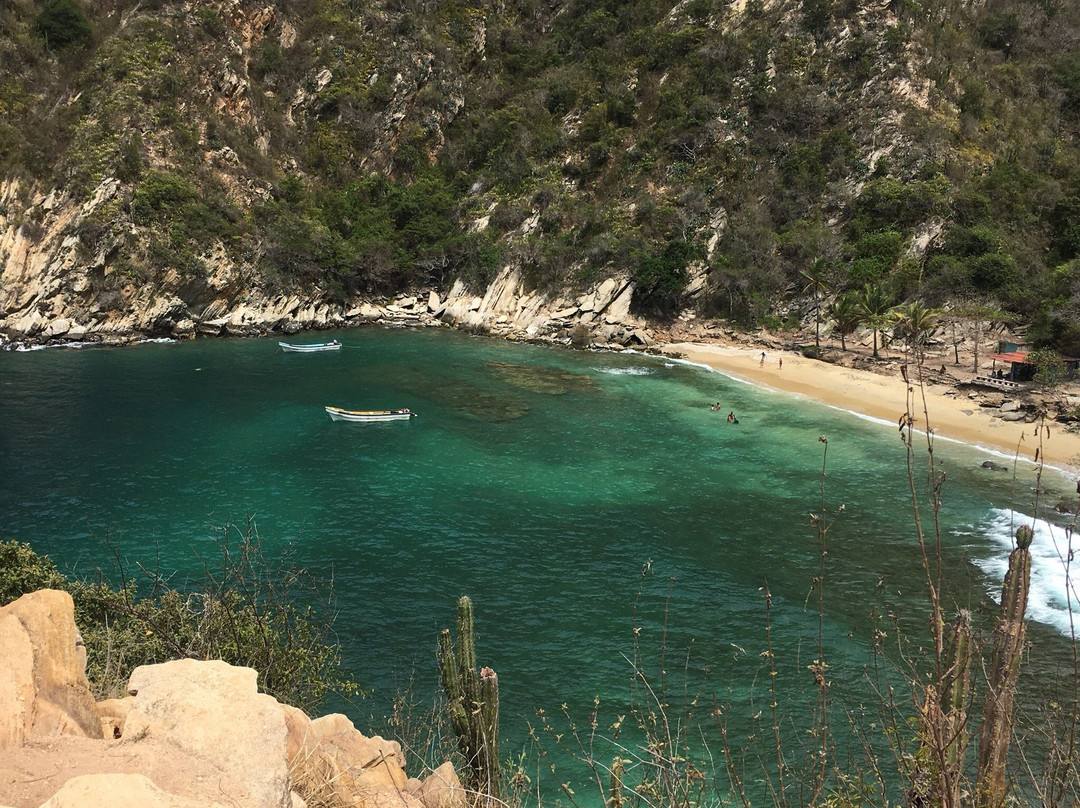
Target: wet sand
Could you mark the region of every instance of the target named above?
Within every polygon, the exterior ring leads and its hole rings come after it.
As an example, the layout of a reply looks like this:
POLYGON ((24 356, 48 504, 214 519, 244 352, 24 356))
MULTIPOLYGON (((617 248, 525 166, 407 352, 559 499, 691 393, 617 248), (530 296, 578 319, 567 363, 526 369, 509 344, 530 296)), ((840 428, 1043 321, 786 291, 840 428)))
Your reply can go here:
MULTIPOLYGON (((766 350, 766 361, 761 365, 761 349, 709 343, 677 342, 658 346, 662 351, 714 369, 730 376, 789 393, 801 395, 817 402, 898 424, 908 410, 909 385, 899 376, 888 376, 806 358, 795 353, 766 350)), ((915 428, 921 430, 928 423, 934 435, 959 441, 1023 460, 1035 461, 1037 455, 1047 465, 1071 473, 1080 473, 1080 435, 1066 432, 1061 424, 1053 422, 1039 436, 1036 424, 1005 421, 993 415, 998 410, 981 407, 964 393, 946 385, 925 385, 925 414, 923 396, 917 384, 911 386, 911 405, 915 428)))

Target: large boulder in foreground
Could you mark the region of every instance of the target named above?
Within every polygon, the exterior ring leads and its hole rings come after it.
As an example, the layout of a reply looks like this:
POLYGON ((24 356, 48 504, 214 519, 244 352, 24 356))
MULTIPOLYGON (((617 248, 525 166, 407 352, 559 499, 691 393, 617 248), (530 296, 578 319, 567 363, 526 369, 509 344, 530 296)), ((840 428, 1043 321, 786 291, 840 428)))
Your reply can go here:
POLYGON ((111 808, 223 808, 219 802, 208 803, 202 800, 179 796, 162 791, 148 778, 139 774, 116 774, 85 775, 71 778, 40 808, 99 808, 106 803, 111 808))
POLYGON ((130 741, 146 734, 164 735, 186 752, 215 763, 230 786, 222 789, 238 805, 266 808, 288 808, 291 804, 286 749, 286 725, 280 704, 271 696, 257 692, 257 671, 249 668, 235 667, 221 661, 201 661, 186 659, 135 668, 129 680, 129 690, 133 697, 123 728, 123 739, 130 741))
POLYGON ((0 748, 19 746, 28 740, 60 735, 73 735, 90 738, 101 738, 101 726, 85 674, 86 658, 85 648, 74 621, 74 605, 69 593, 56 590, 41 590, 23 596, 0 609, 0 748))
POLYGON ((143 808, 300 808, 308 798, 311 805, 336 805, 354 808, 467 808, 466 795, 449 763, 422 781, 407 778, 401 745, 394 741, 362 735, 345 715, 334 714, 315 719, 258 691, 256 671, 217 661, 182 660, 136 668, 129 680, 129 696, 95 704, 85 678, 85 653, 75 626, 73 602, 66 592, 42 590, 0 609, 0 804, 29 808, 82 808, 139 806, 143 808))
POLYGON ((311 719, 298 709, 283 704, 282 709, 289 729, 288 752, 294 787, 316 802, 358 806, 369 808, 425 808, 408 793, 404 754, 399 743, 378 736, 368 737, 359 732, 347 716, 337 713, 311 719))
POLYGON ((422 802, 424 808, 468 808, 470 802, 452 764, 448 760, 422 781, 410 780, 405 789, 422 802))

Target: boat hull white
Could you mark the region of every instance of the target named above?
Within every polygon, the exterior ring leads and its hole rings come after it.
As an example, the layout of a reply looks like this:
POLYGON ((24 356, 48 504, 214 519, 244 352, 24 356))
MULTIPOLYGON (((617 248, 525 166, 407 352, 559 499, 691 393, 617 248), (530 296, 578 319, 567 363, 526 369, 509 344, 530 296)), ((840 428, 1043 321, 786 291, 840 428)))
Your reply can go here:
POLYGON ((286 352, 297 352, 304 353, 341 350, 341 343, 334 341, 329 343, 309 344, 291 344, 283 342, 279 342, 279 346, 286 352))
POLYGON ((327 406, 324 408, 334 421, 365 422, 376 422, 402 420, 408 420, 417 415, 407 409, 391 410, 357 411, 327 406))

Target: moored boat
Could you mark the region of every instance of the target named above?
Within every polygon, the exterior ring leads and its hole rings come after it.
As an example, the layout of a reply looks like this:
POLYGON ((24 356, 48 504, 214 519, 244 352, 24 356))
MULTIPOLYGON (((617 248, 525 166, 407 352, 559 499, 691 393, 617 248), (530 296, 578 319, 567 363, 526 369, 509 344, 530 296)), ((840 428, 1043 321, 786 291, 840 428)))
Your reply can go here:
POLYGON ((326 405, 325 409, 332 419, 336 421, 369 422, 400 420, 407 420, 417 415, 406 408, 389 410, 368 410, 362 411, 350 410, 326 405))
POLYGON ((336 340, 325 343, 299 344, 292 344, 284 342, 279 342, 280 347, 286 352, 308 352, 331 351, 339 350, 342 344, 336 340))

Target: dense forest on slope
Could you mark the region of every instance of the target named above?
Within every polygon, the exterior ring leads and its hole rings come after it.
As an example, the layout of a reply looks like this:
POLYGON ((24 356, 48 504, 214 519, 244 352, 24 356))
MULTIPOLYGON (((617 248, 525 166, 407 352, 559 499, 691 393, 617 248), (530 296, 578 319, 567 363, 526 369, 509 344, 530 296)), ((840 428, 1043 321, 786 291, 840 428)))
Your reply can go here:
POLYGON ((575 289, 622 271, 636 281, 635 306, 659 316, 685 305, 744 324, 779 325, 811 290, 831 295, 879 286, 888 298, 975 312, 1005 312, 1028 324, 1032 340, 1080 355, 1080 6, 1072 0, 894 0, 872 4, 855 0, 568 0, 282 0, 257 4, 242 0, 10 0, 0 11, 0 180, 16 184, 22 204, 0 210, 8 225, 34 237, 39 211, 31 197, 52 192, 82 204, 111 179, 121 190, 73 228, 81 255, 102 265, 99 294, 121 281, 154 285, 168 274, 194 289, 204 282, 212 258, 247 268, 249 282, 289 289, 317 287, 341 298, 444 285, 457 277, 480 289, 505 265, 516 265, 537 289, 575 289))

